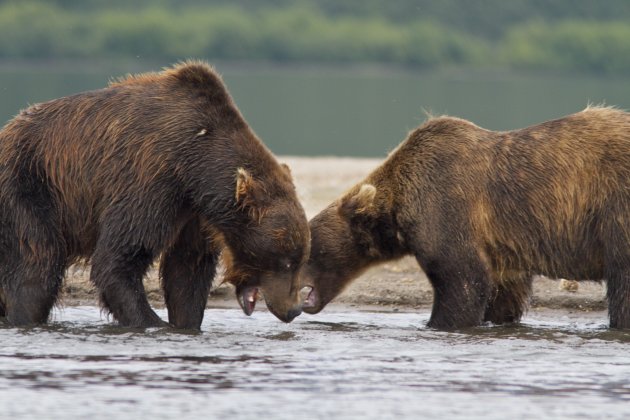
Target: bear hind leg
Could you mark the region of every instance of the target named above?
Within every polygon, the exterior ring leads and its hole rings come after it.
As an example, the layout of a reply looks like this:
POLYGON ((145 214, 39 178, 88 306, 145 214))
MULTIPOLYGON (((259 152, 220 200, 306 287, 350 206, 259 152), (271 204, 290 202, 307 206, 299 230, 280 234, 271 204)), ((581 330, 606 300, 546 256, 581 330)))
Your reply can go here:
POLYGON ((630 329, 630 269, 620 274, 614 274, 607 277, 607 291, 608 311, 611 328, 624 329, 630 329))
POLYGON ((1 287, 0 289, 0 318, 2 318, 6 317, 6 307, 4 293, 4 291, 1 287))
POLYGON ((60 228, 59 206, 49 188, 44 170, 38 166, 34 158, 26 152, 16 164, 10 178, 3 182, 3 204, 0 219, 0 282, 2 286, 0 293, 0 311, 4 313, 7 323, 14 325, 28 325, 45 323, 57 299, 67 262, 66 247, 60 228))
POLYGON ((64 266, 54 261, 39 261, 34 264, 22 262, 18 263, 5 279, 7 285, 2 292, 3 301, 0 306, 6 317, 7 322, 11 325, 20 326, 40 324, 47 322, 50 312, 56 301, 62 282, 64 266))
MULTIPOLYGON (((56 301, 60 290, 66 266, 64 248, 58 234, 54 229, 54 224, 39 223, 35 215, 30 215, 31 219, 27 229, 23 229, 22 239, 18 239, 13 229, 6 229, 6 223, 2 224, 3 228, 0 234, 3 240, 0 244, 1 255, 0 262, 0 277, 2 285, 0 289, 0 316, 4 316, 8 324, 18 326, 40 324, 47 322, 50 312, 56 301)), ((45 220, 55 220, 51 218, 45 220)))
POLYGON ((522 316, 527 311, 532 290, 532 276, 522 273, 509 276, 503 276, 498 282, 497 289, 494 295, 490 300, 484 316, 484 321, 496 324, 515 323, 519 322, 522 316))
POLYGON ((614 218, 606 237, 608 241, 608 245, 605 251, 605 262, 604 277, 606 281, 606 294, 608 306, 609 324, 611 328, 624 329, 630 329, 630 255, 627 250, 629 228, 618 222, 621 220, 625 220, 625 218, 614 218))

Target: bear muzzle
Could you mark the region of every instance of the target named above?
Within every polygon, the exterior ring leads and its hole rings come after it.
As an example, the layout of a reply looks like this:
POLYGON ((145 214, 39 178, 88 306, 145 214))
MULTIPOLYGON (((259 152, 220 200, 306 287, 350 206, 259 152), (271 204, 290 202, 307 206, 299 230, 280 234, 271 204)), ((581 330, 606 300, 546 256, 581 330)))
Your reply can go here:
POLYGON ((273 281, 270 276, 263 276, 261 280, 255 282, 251 281, 247 284, 237 286, 236 290, 237 300, 244 313, 249 316, 253 313, 257 302, 261 298, 263 298, 269 311, 280 320, 287 323, 290 322, 302 313, 302 300, 295 288, 291 286, 290 280, 276 277, 273 281))

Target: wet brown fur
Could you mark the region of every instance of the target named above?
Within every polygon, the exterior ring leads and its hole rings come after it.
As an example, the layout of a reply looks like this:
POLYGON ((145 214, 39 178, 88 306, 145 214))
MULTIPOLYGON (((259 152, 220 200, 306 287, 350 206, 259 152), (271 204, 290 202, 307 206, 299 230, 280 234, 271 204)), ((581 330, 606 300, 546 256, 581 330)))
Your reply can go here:
MULTIPOLYGON (((302 207, 298 202, 290 175, 249 128, 217 73, 205 63, 191 61, 154 73, 126 77, 103 89, 79 94, 31 106, 20 113, 0 131, 0 314, 16 325, 45 322, 56 299, 66 266, 81 259, 92 260, 92 279, 100 292, 102 303, 122 325, 147 326, 163 324, 147 303, 141 280, 149 264, 162 254, 161 275, 171 324, 180 327, 199 328, 219 253, 224 245, 255 286, 260 272, 275 273, 278 258, 290 258, 296 268, 308 253, 308 229, 302 207), (267 233, 283 226, 296 238, 291 248, 272 242, 267 233), (247 174, 247 182, 237 186, 238 174, 247 174), (214 232, 220 232, 222 240, 217 242, 214 232)), ((291 277, 282 271, 288 296, 276 299, 278 314, 290 308, 289 290, 294 288, 291 277)))
POLYGON ((455 328, 477 325, 487 320, 497 323, 518 321, 528 305, 533 274, 581 280, 607 280, 610 326, 630 329, 630 114, 613 108, 590 107, 581 112, 524 129, 506 132, 487 131, 465 120, 449 117, 432 118, 412 132, 378 169, 310 222, 312 234, 311 258, 305 270, 305 284, 314 284, 320 291, 320 303, 311 312, 318 312, 363 270, 371 265, 409 254, 414 255, 434 287, 434 305, 429 325, 438 328, 455 328), (358 210, 357 202, 365 201, 360 192, 365 184, 377 187, 369 213, 358 210))

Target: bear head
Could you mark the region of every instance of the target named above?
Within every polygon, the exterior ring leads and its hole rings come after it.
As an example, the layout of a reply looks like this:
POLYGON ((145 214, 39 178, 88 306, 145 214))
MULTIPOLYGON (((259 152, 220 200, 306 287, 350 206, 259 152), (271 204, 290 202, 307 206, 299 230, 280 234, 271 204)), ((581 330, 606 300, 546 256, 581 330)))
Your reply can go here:
POLYGON ((356 186, 340 199, 333 203, 313 218, 309 224, 311 231, 311 251, 309 259, 301 273, 301 285, 308 293, 303 306, 304 311, 311 314, 318 313, 334 298, 341 293, 348 284, 370 266, 399 252, 400 246, 388 196, 371 183, 364 183, 356 186))
POLYGON ((287 165, 281 165, 283 176, 274 183, 266 182, 264 177, 257 178, 244 168, 239 168, 237 172, 235 196, 239 212, 247 221, 236 235, 227 236, 229 259, 227 266, 226 280, 236 287, 237 299, 245 314, 249 315, 253 312, 257 299, 262 295, 269 310, 282 321, 289 322, 301 313, 302 303, 299 294, 300 287, 298 273, 308 257, 310 250, 310 233, 304 211, 297 199, 287 165))

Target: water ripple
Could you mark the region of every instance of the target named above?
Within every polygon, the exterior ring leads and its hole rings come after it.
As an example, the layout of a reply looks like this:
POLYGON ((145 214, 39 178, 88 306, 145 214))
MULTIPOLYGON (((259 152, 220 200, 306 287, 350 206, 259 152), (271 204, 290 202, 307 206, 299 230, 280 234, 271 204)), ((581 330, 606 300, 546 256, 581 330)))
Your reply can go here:
POLYGON ((449 418, 601 418, 603 412, 610 418, 630 417, 630 367, 626 355, 630 334, 605 328, 606 320, 579 319, 527 318, 521 325, 506 327, 487 326, 446 333, 425 328, 427 314, 399 313, 327 313, 313 317, 303 316, 286 326, 267 313, 258 312, 248 319, 238 310, 207 310, 201 334, 164 329, 138 330, 118 328, 101 317, 97 308, 79 307, 56 313, 52 325, 27 329, 0 327, 0 401, 6 418, 199 418, 350 418, 375 419, 396 417, 449 418))

